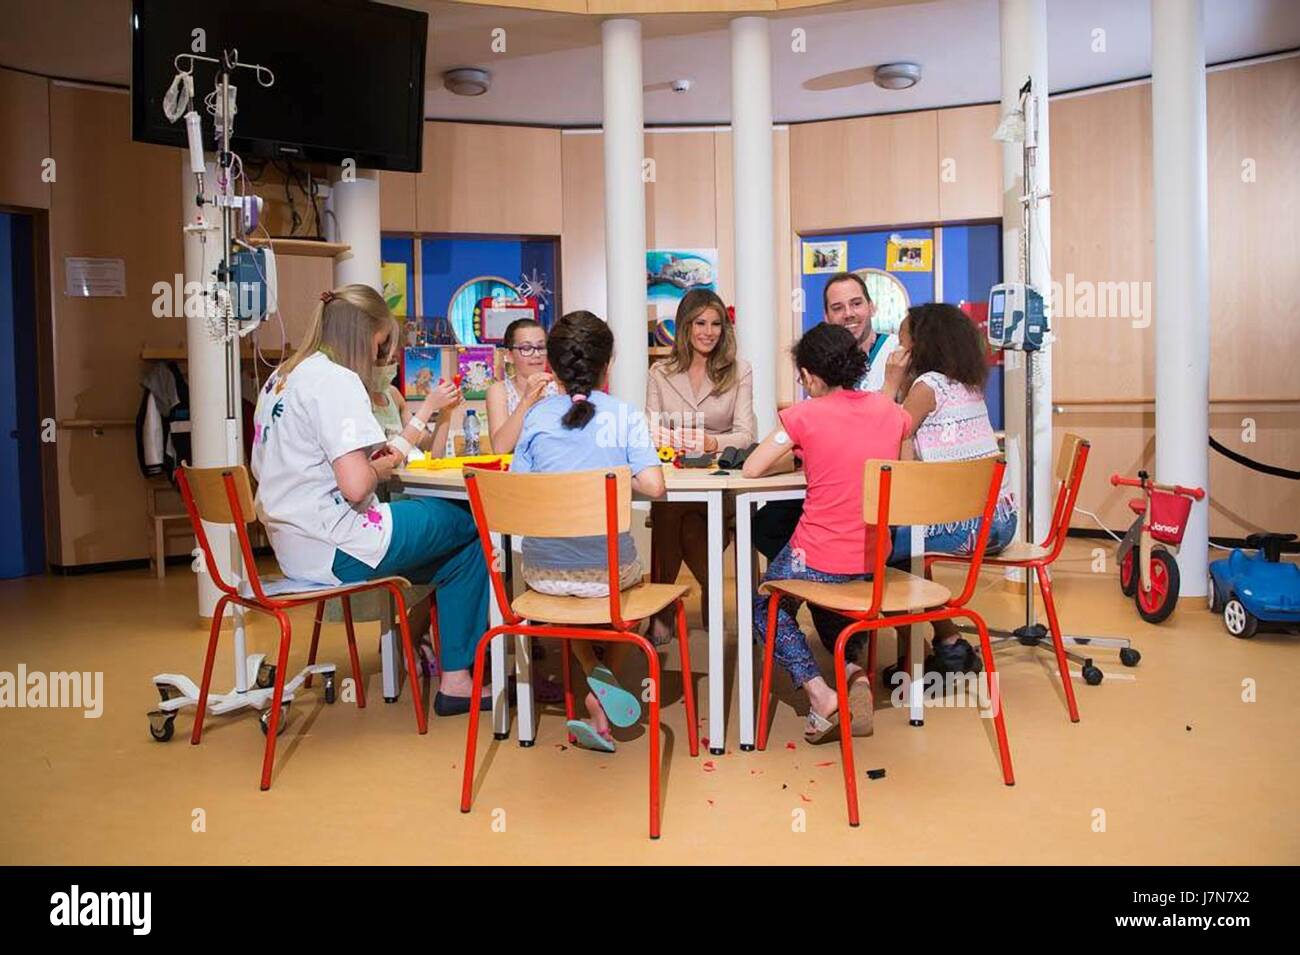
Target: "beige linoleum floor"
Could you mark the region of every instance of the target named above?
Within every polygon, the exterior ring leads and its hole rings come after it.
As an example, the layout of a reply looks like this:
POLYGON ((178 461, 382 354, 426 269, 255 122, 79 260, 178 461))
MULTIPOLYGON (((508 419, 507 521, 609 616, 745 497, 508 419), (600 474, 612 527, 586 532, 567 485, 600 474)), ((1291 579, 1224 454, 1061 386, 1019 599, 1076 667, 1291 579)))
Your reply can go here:
MULTIPOLYGON (((251 713, 210 719, 202 746, 189 746, 190 715, 179 717, 175 740, 162 746, 149 738, 145 713, 156 705, 151 675, 169 671, 199 675, 205 634, 196 624, 193 577, 182 567, 171 566, 164 582, 143 571, 0 582, 0 671, 103 671, 105 704, 99 720, 66 709, 0 709, 0 864, 302 863, 490 864, 494 863, 1251 864, 1300 862, 1300 697, 1300 637, 1282 632, 1235 641, 1200 604, 1185 604, 1164 626, 1146 626, 1119 593, 1114 574, 1089 573, 1095 541, 1072 541, 1056 575, 1060 613, 1069 632, 1131 635, 1144 657, 1138 669, 1124 670, 1109 650, 1096 654, 1105 670, 1137 677, 1077 688, 1083 722, 1070 725, 1049 656, 1012 644, 998 653, 1017 786, 1002 785, 990 725, 971 709, 930 709, 924 728, 910 728, 904 711, 880 705, 875 736, 857 743, 864 825, 848 828, 836 746, 806 747, 786 683, 767 753, 740 753, 732 715, 726 756, 688 757, 675 654, 669 656, 663 839, 646 839, 646 746, 638 727, 611 757, 564 747, 562 713, 545 710, 534 749, 494 741, 483 725, 476 807, 468 816, 457 812, 466 720, 431 718, 429 735, 417 736, 409 697, 389 706, 381 701, 374 624, 363 625, 361 643, 370 704, 325 706, 316 691, 302 691, 281 744, 272 790, 257 790, 263 738, 251 713), (1242 701, 1245 680, 1254 681, 1255 702, 1242 701), (868 781, 869 768, 886 768, 886 779, 868 781), (192 831, 199 808, 207 831, 192 831)), ((1021 601, 988 572, 976 603, 993 624, 1015 622, 1021 601)), ((346 663, 341 626, 326 628, 322 658, 346 663)), ((304 660, 310 618, 302 611, 294 663, 304 660)), ((734 711, 734 645, 728 640, 728 699, 734 711)), ((253 629, 253 649, 271 651, 270 629, 253 629)), ((697 667, 706 660, 704 633, 695 632, 692 647, 697 667)), ((218 683, 228 680, 227 654, 219 657, 218 683)))

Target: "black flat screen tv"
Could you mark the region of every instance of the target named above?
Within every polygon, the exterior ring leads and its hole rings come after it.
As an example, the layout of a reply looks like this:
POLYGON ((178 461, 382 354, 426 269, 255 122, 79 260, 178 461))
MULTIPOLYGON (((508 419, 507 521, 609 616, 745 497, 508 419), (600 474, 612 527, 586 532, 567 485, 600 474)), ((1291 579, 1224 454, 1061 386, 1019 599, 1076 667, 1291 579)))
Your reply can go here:
MULTIPOLYGON (((184 119, 171 124, 163 113, 162 101, 177 71, 176 55, 194 53, 197 36, 205 48, 201 55, 220 58, 225 50, 237 50, 239 62, 267 66, 274 74, 274 85, 264 89, 251 69, 236 68, 230 80, 237 89, 233 149, 242 156, 335 164, 351 158, 358 168, 409 171, 421 170, 427 13, 362 0, 132 0, 132 136, 136 141, 175 146, 186 145, 184 119)), ((195 107, 202 117, 206 148, 214 148, 212 119, 202 101, 214 88, 218 66, 200 61, 194 67, 195 107)))

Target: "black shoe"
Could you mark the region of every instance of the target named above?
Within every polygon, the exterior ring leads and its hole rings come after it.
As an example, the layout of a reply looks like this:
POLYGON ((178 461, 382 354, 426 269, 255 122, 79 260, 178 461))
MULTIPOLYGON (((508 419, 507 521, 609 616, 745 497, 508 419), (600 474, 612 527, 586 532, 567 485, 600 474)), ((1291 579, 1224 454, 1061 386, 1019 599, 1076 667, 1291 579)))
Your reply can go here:
POLYGON ((933 652, 926 662, 926 670, 931 672, 946 673, 978 673, 982 671, 982 661, 979 654, 971 644, 962 637, 952 643, 944 644, 936 640, 933 645, 933 652))

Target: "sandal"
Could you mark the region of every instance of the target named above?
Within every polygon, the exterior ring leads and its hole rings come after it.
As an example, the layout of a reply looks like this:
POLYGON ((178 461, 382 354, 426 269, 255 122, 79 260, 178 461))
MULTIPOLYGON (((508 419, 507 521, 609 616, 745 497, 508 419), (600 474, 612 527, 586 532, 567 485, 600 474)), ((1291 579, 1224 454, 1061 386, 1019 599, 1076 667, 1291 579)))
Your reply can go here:
POLYGON ((865 671, 850 684, 848 692, 851 718, 851 735, 855 737, 868 737, 874 734, 874 701, 869 678, 865 671))
POLYGON ((813 745, 839 740, 839 722, 837 712, 832 713, 828 719, 810 709, 807 718, 807 724, 804 734, 805 741, 813 745))
POLYGON ((620 686, 610 670, 603 665, 593 668, 587 677, 588 685, 612 723, 620 728, 631 727, 641 718, 641 706, 636 696, 620 686))
POLYGON ((599 734, 597 730, 587 722, 575 719, 566 722, 566 728, 575 738, 575 743, 578 747, 600 752, 611 753, 615 751, 616 747, 614 740, 599 734))

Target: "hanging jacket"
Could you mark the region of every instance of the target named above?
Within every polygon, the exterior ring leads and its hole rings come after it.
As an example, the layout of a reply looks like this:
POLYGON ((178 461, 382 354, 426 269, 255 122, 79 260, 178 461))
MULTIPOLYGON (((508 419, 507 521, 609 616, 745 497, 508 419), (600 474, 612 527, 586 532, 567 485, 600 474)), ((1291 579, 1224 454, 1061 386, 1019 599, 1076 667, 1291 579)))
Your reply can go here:
POLYGON ((137 457, 142 472, 146 477, 165 473, 170 480, 179 463, 190 459, 190 434, 186 431, 177 432, 174 428, 177 422, 189 421, 189 398, 187 384, 177 363, 173 361, 152 363, 141 378, 142 396, 136 419, 137 457))

